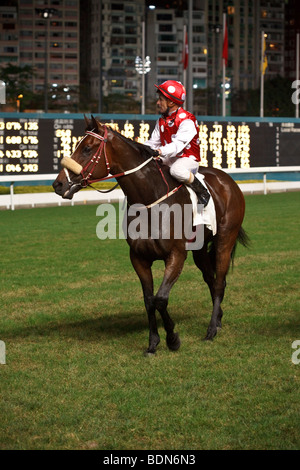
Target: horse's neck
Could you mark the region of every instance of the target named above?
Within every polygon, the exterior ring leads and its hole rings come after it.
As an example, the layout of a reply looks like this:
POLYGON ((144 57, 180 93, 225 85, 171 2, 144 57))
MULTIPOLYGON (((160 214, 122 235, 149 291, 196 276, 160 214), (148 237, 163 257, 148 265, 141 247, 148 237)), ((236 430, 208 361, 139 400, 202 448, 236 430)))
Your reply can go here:
MULTIPOLYGON (((153 160, 152 160, 140 169, 128 175, 117 178, 120 185, 124 193, 127 197, 130 205, 137 203, 147 205, 152 203, 166 194, 172 189, 174 188, 174 181, 166 171, 163 172, 159 165, 153 160)), ((139 167, 146 160, 137 152, 133 152, 137 154, 131 160, 127 159, 127 168, 122 167, 122 171, 130 170, 139 167)))

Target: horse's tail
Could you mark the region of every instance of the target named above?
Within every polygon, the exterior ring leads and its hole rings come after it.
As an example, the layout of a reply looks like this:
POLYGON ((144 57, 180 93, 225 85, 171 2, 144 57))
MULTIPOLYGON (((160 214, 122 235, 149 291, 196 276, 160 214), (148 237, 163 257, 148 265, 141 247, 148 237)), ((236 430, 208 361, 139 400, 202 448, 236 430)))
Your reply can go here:
POLYGON ((248 235, 245 230, 241 227, 240 227, 236 241, 231 254, 232 269, 233 269, 234 261, 236 250, 236 248, 238 243, 242 244, 245 248, 249 248, 251 244, 251 241, 248 235))
POLYGON ((244 247, 249 248, 251 244, 251 241, 248 235, 245 230, 241 227, 238 233, 237 242, 241 243, 244 247))
MULTIPOLYGON (((251 241, 245 230, 241 227, 240 227, 237 238, 231 253, 231 259, 232 269, 233 269, 236 250, 237 244, 239 243, 243 245, 244 247, 249 248, 251 244, 251 241)), ((216 254, 214 241, 213 241, 209 244, 208 248, 208 252, 210 259, 211 264, 213 268, 214 272, 216 272, 216 254)))

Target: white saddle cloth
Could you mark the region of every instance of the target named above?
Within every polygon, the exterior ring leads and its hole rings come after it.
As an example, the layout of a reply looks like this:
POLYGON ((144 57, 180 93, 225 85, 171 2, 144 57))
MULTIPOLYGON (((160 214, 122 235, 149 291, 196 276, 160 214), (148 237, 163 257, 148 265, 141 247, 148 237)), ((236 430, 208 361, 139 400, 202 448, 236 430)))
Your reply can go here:
MULTIPOLYGON (((212 196, 210 198, 208 204, 204 209, 202 205, 198 205, 198 199, 196 193, 188 186, 186 186, 189 192, 192 203, 193 209, 193 226, 202 225, 208 226, 206 227, 211 230, 214 236, 217 232, 217 227, 215 207, 214 202, 212 196), (197 210, 201 208, 199 207, 203 208, 201 210, 197 210)), ((197 173, 195 176, 206 188, 209 191, 206 184, 204 175, 197 173)))

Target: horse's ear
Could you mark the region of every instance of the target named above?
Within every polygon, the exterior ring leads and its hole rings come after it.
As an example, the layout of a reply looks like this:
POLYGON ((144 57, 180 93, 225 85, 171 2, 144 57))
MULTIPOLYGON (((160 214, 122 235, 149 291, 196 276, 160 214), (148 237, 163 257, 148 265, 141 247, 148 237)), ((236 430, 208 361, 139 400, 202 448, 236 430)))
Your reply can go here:
POLYGON ((98 128, 98 121, 93 117, 95 116, 91 115, 93 128, 97 130, 98 128))
POLYGON ((86 124, 86 128, 89 128, 90 124, 90 120, 88 119, 86 115, 84 115, 84 119, 86 124))

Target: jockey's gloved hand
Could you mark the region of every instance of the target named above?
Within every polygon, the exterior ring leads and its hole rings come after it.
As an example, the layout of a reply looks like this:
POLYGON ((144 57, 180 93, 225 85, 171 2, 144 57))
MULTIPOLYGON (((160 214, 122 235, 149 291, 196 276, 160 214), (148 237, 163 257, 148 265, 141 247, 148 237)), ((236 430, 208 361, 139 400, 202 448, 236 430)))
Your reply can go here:
POLYGON ((147 145, 143 145, 149 150, 150 155, 152 155, 154 157, 159 157, 160 154, 159 154, 158 150, 156 150, 147 145))

